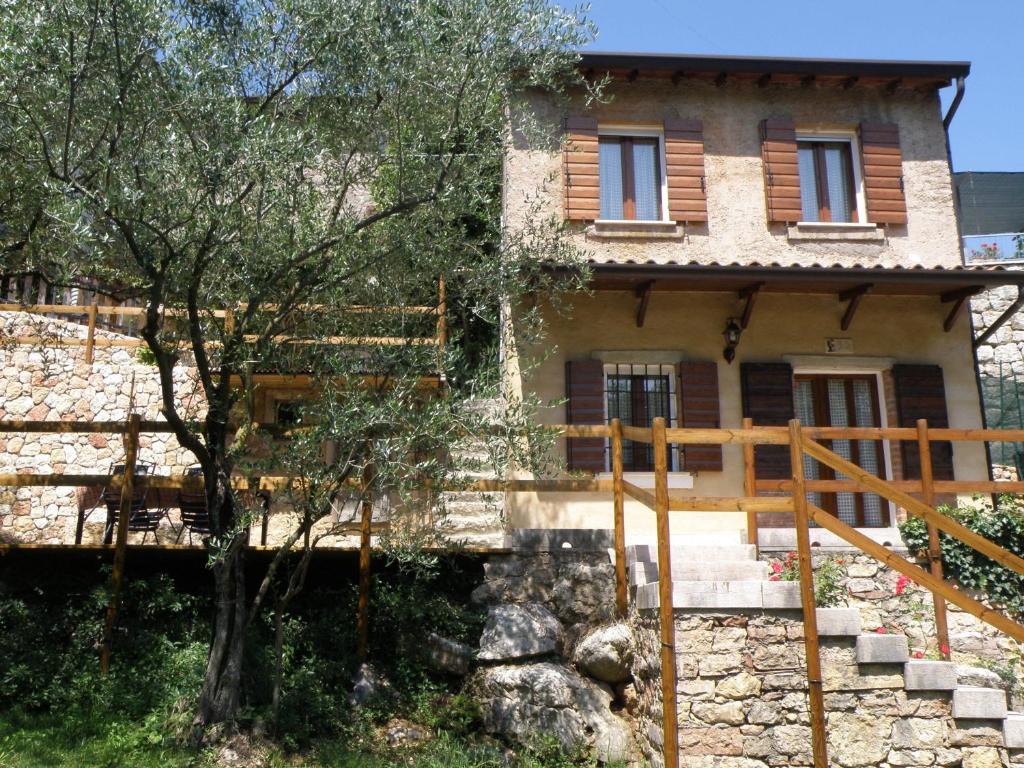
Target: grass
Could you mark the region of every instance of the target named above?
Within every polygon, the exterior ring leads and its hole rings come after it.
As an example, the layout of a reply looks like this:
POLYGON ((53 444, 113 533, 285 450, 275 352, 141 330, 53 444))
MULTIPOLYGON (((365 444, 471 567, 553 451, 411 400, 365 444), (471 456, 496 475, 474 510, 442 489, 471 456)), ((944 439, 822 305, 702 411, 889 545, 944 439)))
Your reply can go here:
MULTIPOLYGON (((193 750, 166 742, 144 724, 100 718, 90 719, 81 715, 64 717, 13 712, 0 713, 0 768, 200 768, 217 768, 216 749, 193 750)), ((493 743, 462 738, 443 732, 421 748, 398 750, 383 749, 369 739, 351 738, 320 741, 304 754, 288 754, 271 746, 263 763, 269 768, 573 768, 593 764, 569 758, 550 747, 520 754, 510 763, 503 755, 503 750, 493 743)))

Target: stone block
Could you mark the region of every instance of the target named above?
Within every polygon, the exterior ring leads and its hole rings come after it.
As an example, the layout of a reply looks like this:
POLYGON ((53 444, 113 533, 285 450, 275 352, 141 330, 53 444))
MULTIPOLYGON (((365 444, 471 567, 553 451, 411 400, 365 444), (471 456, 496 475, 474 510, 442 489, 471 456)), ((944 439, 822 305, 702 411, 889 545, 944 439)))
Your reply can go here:
POLYGON ((1024 713, 1019 713, 1013 712, 1008 714, 1003 724, 1004 744, 1007 748, 1014 749, 1024 749, 1024 713))
POLYGON ((956 690, 958 683, 956 667, 952 662, 938 661, 913 660, 906 663, 904 668, 905 684, 906 689, 911 691, 932 690, 956 690))
POLYGON ((913 750, 922 749, 933 749, 941 747, 945 744, 947 733, 946 723, 943 719, 920 718, 906 718, 895 721, 892 730, 892 744, 895 749, 913 750))
POLYGON ((953 698, 952 714, 955 719, 991 720, 1005 718, 1007 714, 1006 694, 1003 690, 975 687, 960 687, 954 691, 953 698))
POLYGON ((847 636, 857 636, 861 634, 861 620, 859 608, 837 608, 817 608, 816 613, 818 635, 824 637, 847 636))
POLYGON ((765 581, 760 584, 762 591, 762 604, 765 609, 799 609, 801 605, 799 583, 793 582, 777 582, 765 581))
POLYGON ((856 642, 856 658, 858 664, 901 663, 907 662, 909 658, 909 650, 907 638, 902 635, 878 634, 860 635, 856 642))

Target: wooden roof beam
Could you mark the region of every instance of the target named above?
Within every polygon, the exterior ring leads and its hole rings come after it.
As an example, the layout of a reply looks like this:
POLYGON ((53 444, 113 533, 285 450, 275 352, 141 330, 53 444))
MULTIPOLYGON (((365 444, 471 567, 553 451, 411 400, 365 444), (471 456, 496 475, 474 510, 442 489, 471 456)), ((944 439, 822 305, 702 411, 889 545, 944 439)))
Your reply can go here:
POLYGON ((746 329, 749 324, 756 299, 764 285, 763 281, 753 284, 739 291, 738 296, 741 300, 745 299, 746 301, 740 322, 741 329, 746 329))
POLYGON ((861 301, 873 288, 873 284, 865 284, 840 292, 838 295, 840 301, 848 302, 847 306, 841 321, 841 330, 845 331, 849 329, 861 301))
POLYGON ((946 333, 951 331, 962 311, 964 305, 970 297, 978 293, 982 290, 982 286, 968 286, 968 287, 947 292, 940 295, 940 301, 943 303, 953 303, 953 304, 943 323, 943 328, 946 333))
POLYGON ((643 327, 645 320, 651 294, 656 280, 649 280, 636 287, 636 296, 641 300, 637 310, 636 323, 638 328, 643 327))

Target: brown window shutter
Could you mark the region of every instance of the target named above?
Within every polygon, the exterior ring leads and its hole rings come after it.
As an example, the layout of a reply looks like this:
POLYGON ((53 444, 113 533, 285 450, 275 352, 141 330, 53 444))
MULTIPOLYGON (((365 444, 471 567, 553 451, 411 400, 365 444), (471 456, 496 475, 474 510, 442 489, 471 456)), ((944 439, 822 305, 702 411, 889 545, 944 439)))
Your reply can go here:
MULTIPOLYGON (((710 361, 687 361, 679 364, 680 394, 680 423, 685 428, 720 428, 720 417, 718 375, 717 363, 710 361)), ((684 469, 688 471, 722 471, 722 445, 708 445, 682 445, 684 469)))
POLYGON ((600 217, 598 169, 598 135, 596 118, 581 116, 571 116, 565 119, 565 139, 563 147, 564 209, 566 220, 593 221, 600 217))
MULTIPOLYGON (((579 425, 605 424, 604 366, 602 362, 597 360, 580 360, 566 362, 567 423, 579 425)), ((605 440, 601 438, 569 438, 567 442, 567 464, 569 469, 594 472, 605 472, 605 440)))
MULTIPOLYGON (((740 365, 743 415, 752 419, 754 426, 785 426, 794 417, 793 378, 792 367, 787 363, 744 363, 740 365)), ((755 464, 756 474, 759 479, 789 479, 792 475, 788 445, 757 445, 755 449, 755 464)))
POLYGON ((907 212, 903 184, 902 157, 897 124, 871 123, 860 123, 860 137, 863 166, 863 178, 866 201, 868 222, 882 224, 907 224, 907 212))
POLYGON ((772 118, 761 121, 760 128, 767 215, 769 223, 801 221, 802 216, 797 148, 795 124, 789 119, 772 118))
POLYGON ((704 165, 704 146, 702 124, 699 120, 667 119, 664 123, 664 131, 669 218, 677 222, 707 221, 706 184, 704 165))
MULTIPOLYGON (((945 428, 949 427, 942 368, 936 365, 922 365, 901 364, 893 366, 892 371, 899 427, 916 427, 917 419, 927 419, 930 428, 945 428)), ((943 441, 931 443, 931 454, 933 469, 934 480, 953 480, 952 443, 943 441)), ((903 473, 904 479, 920 479, 920 457, 916 441, 902 441, 901 446, 903 473)))

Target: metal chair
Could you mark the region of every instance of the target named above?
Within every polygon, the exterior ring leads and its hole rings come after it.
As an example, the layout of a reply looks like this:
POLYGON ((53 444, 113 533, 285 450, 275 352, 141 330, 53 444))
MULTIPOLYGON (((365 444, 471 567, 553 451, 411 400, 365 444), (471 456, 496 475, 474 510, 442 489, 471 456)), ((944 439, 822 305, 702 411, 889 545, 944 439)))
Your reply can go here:
MULTIPOLYGON (((145 478, 152 474, 152 465, 137 463, 134 472, 135 482, 132 495, 128 525, 129 532, 155 532, 162 516, 161 510, 149 510, 146 505, 146 499, 148 488, 145 478)), ((121 504, 121 487, 110 485, 103 490, 103 500, 107 507, 107 519, 103 540, 105 544, 111 543, 121 504)), ((112 465, 111 476, 123 476, 126 468, 123 464, 112 465)))
MULTIPOLYGON (((202 535, 207 535, 211 533, 212 529, 205 490, 197 492, 181 489, 178 493, 178 505, 180 510, 182 523, 189 531, 190 540, 192 532, 202 535)), ((202 467, 196 466, 186 469, 186 477, 203 477, 202 467)))

